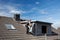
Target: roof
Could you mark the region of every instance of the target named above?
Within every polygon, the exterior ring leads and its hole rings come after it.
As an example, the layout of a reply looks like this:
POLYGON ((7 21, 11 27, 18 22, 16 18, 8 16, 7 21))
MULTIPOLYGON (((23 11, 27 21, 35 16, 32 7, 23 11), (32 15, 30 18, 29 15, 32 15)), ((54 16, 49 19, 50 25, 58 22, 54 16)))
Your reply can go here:
MULTIPOLYGON (((39 38, 38 36, 28 35, 28 34, 26 34, 26 30, 25 27, 22 24, 20 24, 19 23, 13 20, 13 18, 10 18, 10 17, 3 17, 3 16, 0 16, 0 38, 1 40, 40 40, 40 37, 41 37, 41 40, 43 40, 44 39, 44 36, 42 37, 41 35, 39 38), (16 31, 13 30, 13 31, 12 30, 7 30, 5 26, 6 23, 9 23, 15 26, 14 27, 18 30, 16 31)), ((34 22, 39 22, 39 23, 46 23, 46 22, 41 22, 41 21, 34 21, 34 22)), ((48 36, 51 37, 53 40, 54 38, 58 38, 53 36, 48 36), (53 38, 52 37, 53 37, 53 38)), ((25 23, 26 21, 24 21, 25 23)), ((54 31, 56 31, 54 30, 54 31)), ((50 23, 49 23, 50 24, 50 23)))
POLYGON ((47 22, 37 21, 31 21, 35 23, 39 23, 50 24, 54 24, 52 23, 47 22))
POLYGON ((21 40, 18 38, 23 38, 26 33, 25 34, 26 30, 25 27, 21 24, 20 24, 18 20, 18 22, 13 19, 14 18, 8 17, 0 16, 0 40, 2 39, 3 40, 19 40, 17 39, 21 40), (5 24, 11 24, 17 29, 15 30, 9 30, 7 29, 5 24))

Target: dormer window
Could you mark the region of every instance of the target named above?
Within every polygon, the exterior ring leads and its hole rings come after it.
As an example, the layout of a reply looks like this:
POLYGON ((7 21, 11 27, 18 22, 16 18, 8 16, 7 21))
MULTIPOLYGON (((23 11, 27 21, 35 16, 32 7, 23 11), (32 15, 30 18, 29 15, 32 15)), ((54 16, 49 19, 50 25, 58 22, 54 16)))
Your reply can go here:
POLYGON ((5 24, 6 28, 11 30, 15 30, 16 28, 11 24, 5 24))

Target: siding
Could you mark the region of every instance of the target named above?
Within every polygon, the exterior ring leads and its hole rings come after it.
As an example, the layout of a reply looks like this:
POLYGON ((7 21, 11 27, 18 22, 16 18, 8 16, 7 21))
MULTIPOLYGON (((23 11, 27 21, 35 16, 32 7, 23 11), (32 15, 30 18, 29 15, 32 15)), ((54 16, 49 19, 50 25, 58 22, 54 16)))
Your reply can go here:
POLYGON ((35 35, 43 35, 42 32, 42 26, 46 26, 47 28, 47 34, 52 34, 51 25, 47 24, 37 23, 35 23, 35 28, 36 32, 35 30, 35 35))

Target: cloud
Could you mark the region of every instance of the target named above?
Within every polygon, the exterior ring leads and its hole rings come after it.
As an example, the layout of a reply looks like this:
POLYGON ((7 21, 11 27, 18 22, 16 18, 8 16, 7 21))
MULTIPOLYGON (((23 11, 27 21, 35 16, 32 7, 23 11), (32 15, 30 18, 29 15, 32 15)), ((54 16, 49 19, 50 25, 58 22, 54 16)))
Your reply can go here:
POLYGON ((0 4, 0 16, 8 16, 12 17, 10 16, 17 13, 18 14, 26 13, 25 12, 25 11, 18 9, 14 6, 8 5, 4 5, 0 4))
POLYGON ((12 13, 17 14, 18 13, 19 15, 20 11, 12 10, 9 12, 12 13))
POLYGON ((53 27, 57 28, 56 29, 60 27, 60 20, 56 20, 53 25, 53 27))
POLYGON ((40 4, 40 2, 35 2, 35 4, 40 4))
POLYGON ((32 9, 24 12, 27 13, 33 13, 31 12, 42 14, 48 14, 49 12, 48 11, 44 9, 41 9, 34 7, 32 8, 30 8, 32 9))
POLYGON ((53 27, 57 29, 59 26, 60 28, 60 20, 57 19, 57 20, 51 16, 49 18, 47 15, 47 18, 43 18, 42 21, 49 22, 53 23, 52 26, 53 27))
POLYGON ((9 11, 9 13, 18 14, 24 13, 24 11, 16 8, 14 6, 10 6, 8 5, 6 6, 9 11))
POLYGON ((48 20, 52 22, 53 22, 53 19, 55 21, 53 17, 47 17, 46 20, 48 20))
POLYGON ((20 14, 25 13, 25 11, 19 10, 10 10, 9 14, 10 13, 15 14, 20 14))
POLYGON ((39 13, 44 14, 48 14, 48 11, 46 10, 40 10, 39 13))

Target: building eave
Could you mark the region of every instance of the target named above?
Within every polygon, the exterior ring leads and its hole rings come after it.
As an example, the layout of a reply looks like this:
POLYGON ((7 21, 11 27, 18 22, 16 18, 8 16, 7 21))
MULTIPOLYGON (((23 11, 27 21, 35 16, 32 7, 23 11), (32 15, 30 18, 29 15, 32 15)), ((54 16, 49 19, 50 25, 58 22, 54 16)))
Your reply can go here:
POLYGON ((34 23, 39 23, 50 24, 54 24, 49 22, 37 21, 31 21, 34 23))

